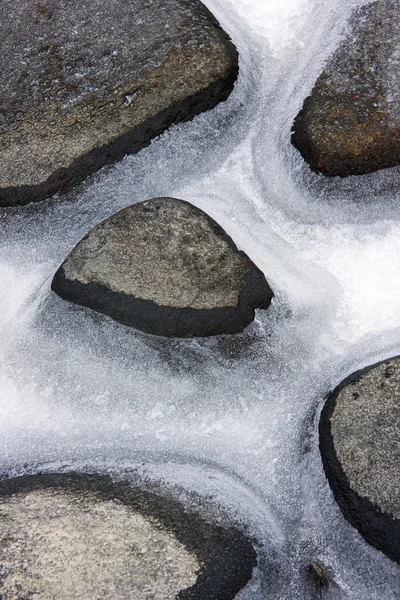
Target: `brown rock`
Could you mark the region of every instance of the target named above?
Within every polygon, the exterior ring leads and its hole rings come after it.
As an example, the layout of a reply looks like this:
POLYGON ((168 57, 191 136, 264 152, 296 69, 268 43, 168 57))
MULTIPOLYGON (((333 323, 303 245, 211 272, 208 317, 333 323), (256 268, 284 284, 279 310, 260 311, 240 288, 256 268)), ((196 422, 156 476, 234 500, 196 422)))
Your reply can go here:
POLYGON ((367 173, 400 164, 400 29, 400 5, 397 0, 379 0, 358 10, 353 17, 351 31, 335 53, 318 79, 311 94, 305 101, 302 109, 294 121, 292 141, 313 170, 329 176, 344 176, 367 173))

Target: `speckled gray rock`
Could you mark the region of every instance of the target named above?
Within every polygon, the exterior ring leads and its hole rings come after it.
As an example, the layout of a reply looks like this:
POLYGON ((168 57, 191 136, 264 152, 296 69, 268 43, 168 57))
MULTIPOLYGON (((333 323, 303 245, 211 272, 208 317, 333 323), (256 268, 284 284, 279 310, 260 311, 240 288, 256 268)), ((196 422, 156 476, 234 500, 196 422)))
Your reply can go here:
POLYGON ((52 289, 63 298, 107 314, 121 322, 153 334, 174 337, 208 336, 223 333, 236 333, 242 331, 254 318, 254 308, 268 308, 273 294, 263 274, 245 254, 239 250, 218 224, 202 211, 187 202, 170 198, 156 198, 126 208, 92 229, 73 250, 53 278, 52 289))
POLYGON ((69 188, 101 167, 139 150, 172 123, 186 120, 226 99, 231 91, 238 72, 237 53, 233 44, 215 19, 199 0, 93 0, 86 2, 74 0, 1 0, 0 10, 0 206, 42 199, 55 192, 69 188))
POLYGON ((320 423, 320 446, 325 470, 337 500, 345 516, 371 544, 384 552, 395 561, 400 562, 400 358, 396 357, 382 362, 355 373, 344 381, 330 396, 322 412, 320 423))
POLYGON ((400 164, 400 3, 396 0, 378 0, 356 11, 348 36, 330 60, 294 122, 292 141, 314 171, 330 176, 344 176, 367 173, 400 164))
POLYGON ((173 499, 144 490, 124 481, 116 481, 107 476, 66 473, 62 474, 44 474, 6 479, 0 482, 0 598, 7 600, 24 600, 35 597, 39 600, 81 598, 88 600, 143 599, 166 600, 207 600, 211 598, 232 599, 249 580, 256 562, 256 553, 247 538, 236 527, 225 528, 208 522, 173 499))
POLYGON ((146 597, 162 600, 174 598, 180 591, 195 584, 200 566, 195 556, 187 551, 172 534, 157 527, 139 513, 111 500, 101 502, 94 496, 49 489, 17 494, 0 503, 2 529, 0 549, 1 570, 5 573, 0 582, 0 595, 15 599, 31 594, 37 599, 82 597, 88 600, 96 600, 100 597, 142 600, 146 597))

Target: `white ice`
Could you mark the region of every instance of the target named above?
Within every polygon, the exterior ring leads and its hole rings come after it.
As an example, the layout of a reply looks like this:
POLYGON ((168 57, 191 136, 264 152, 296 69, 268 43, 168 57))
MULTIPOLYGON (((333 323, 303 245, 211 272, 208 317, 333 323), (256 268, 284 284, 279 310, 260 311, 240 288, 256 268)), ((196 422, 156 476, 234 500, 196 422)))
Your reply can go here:
POLYGON ((400 588, 400 568, 364 542, 360 535, 345 521, 332 496, 319 455, 317 428, 319 412, 329 390, 354 370, 400 352, 400 194, 398 168, 364 176, 330 180, 312 173, 289 141, 291 124, 331 51, 338 45, 352 9, 362 0, 206 0, 239 48, 241 76, 228 102, 186 124, 173 127, 148 148, 105 171, 64 198, 20 208, 1 210, 0 269, 0 470, 9 474, 73 468, 100 470, 159 481, 189 502, 200 503, 204 511, 241 522, 257 540, 260 560, 253 579, 238 598, 247 599, 305 600, 311 593, 304 583, 304 566, 312 559, 327 564, 335 582, 329 593, 329 598, 363 600, 395 600, 400 588), (93 312, 69 305, 50 292, 51 276, 70 250, 90 227, 130 203, 166 194, 190 201, 210 213, 263 270, 276 294, 270 310, 258 313, 256 321, 242 335, 203 340, 165 340, 141 334, 93 312))

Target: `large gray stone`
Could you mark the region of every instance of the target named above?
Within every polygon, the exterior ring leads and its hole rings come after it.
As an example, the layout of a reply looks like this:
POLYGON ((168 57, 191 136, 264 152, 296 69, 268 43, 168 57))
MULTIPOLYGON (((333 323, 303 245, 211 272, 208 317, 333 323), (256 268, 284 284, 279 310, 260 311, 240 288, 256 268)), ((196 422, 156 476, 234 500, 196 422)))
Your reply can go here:
POLYGON ((339 504, 346 518, 364 535, 368 542, 384 552, 395 561, 400 562, 400 358, 396 357, 382 362, 355 373, 344 381, 330 396, 322 412, 320 423, 320 445, 325 470, 339 504))
POLYGON ((311 94, 306 100, 294 123, 292 141, 314 171, 330 176, 344 176, 367 173, 400 164, 400 3, 396 0, 378 0, 356 11, 349 33, 318 79, 311 94))
POLYGON ((0 482, 0 598, 7 600, 25 600, 29 598, 66 600, 71 598, 121 600, 143 600, 147 598, 157 600, 209 600, 213 598, 232 599, 249 580, 256 562, 256 554, 249 540, 237 528, 214 525, 174 500, 138 487, 126 481, 116 481, 105 475, 62 474, 50 473, 6 479, 0 482))
POLYGON ((0 206, 42 199, 55 192, 69 188, 101 167, 140 149, 172 123, 187 120, 227 98, 232 89, 238 70, 236 49, 215 19, 199 0, 62 0, 1 0, 0 10, 0 206))
POLYGON ((0 560, 3 573, 0 584, 0 597, 17 599, 30 594, 39 599, 80 597, 86 600, 96 600, 100 597, 124 600, 150 598, 165 600, 173 598, 183 589, 195 584, 200 566, 195 556, 191 553, 170 533, 161 529, 138 512, 112 500, 99 501, 95 495, 49 489, 17 494, 0 503, 2 530, 0 548, 0 560))
POLYGON ((73 250, 56 273, 51 288, 63 298, 108 314, 117 320, 152 334, 181 337, 204 336, 242 331, 254 318, 254 308, 268 308, 273 294, 263 274, 245 254, 239 250, 218 224, 202 211, 187 202, 171 198, 156 198, 126 208, 92 229, 73 250))

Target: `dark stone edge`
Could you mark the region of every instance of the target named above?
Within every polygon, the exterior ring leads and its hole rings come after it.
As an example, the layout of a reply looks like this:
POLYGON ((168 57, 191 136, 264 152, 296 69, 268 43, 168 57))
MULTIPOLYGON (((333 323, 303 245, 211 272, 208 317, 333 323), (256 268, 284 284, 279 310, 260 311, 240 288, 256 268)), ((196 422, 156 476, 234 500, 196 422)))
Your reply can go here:
MULTIPOLYGON (((310 137, 308 134, 308 122, 307 115, 309 107, 312 103, 313 99, 312 94, 315 88, 316 84, 309 96, 305 98, 301 109, 293 121, 291 132, 291 140, 292 144, 300 153, 303 158, 308 164, 311 170, 316 173, 322 173, 318 167, 318 160, 315 153, 313 151, 310 137)), ((329 176, 329 173, 323 171, 323 174, 329 176)))
POLYGON ((181 590, 177 596, 178 600, 232 600, 251 578, 253 570, 257 563, 257 555, 250 540, 238 529, 232 526, 227 528, 209 523, 198 515, 185 509, 179 502, 171 498, 165 498, 150 491, 142 489, 127 481, 114 481, 110 475, 71 473, 40 473, 36 475, 28 475, 0 480, 0 497, 6 497, 21 492, 28 492, 50 488, 60 488, 80 493, 93 492, 103 500, 116 500, 137 510, 147 518, 155 519, 167 530, 173 533, 182 544, 196 555, 201 565, 197 581, 192 587, 181 590))
POLYGON ((199 114, 215 107, 218 103, 227 99, 232 91, 239 72, 237 50, 227 34, 223 31, 216 20, 222 41, 229 51, 231 55, 232 68, 225 79, 215 81, 205 89, 177 104, 172 105, 135 127, 127 133, 113 140, 110 144, 94 148, 88 153, 78 158, 67 169, 59 169, 41 184, 31 186, 27 185, 16 187, 0 188, 0 206, 8 206, 21 205, 46 199, 58 192, 64 192, 77 185, 106 165, 110 165, 122 159, 125 155, 137 153, 143 148, 150 145, 152 139, 158 136, 172 124, 189 121, 199 114))
POLYGON ((155 302, 116 292, 106 287, 94 284, 84 284, 76 280, 70 280, 65 277, 63 265, 57 271, 50 287, 63 299, 95 310, 109 316, 122 323, 150 334, 168 337, 205 337, 222 334, 234 334, 242 332, 255 318, 255 308, 267 309, 274 295, 262 272, 249 258, 244 252, 238 250, 232 239, 226 233, 211 217, 193 205, 182 200, 207 218, 216 234, 223 238, 233 250, 239 254, 246 263, 247 277, 236 307, 207 309, 177 308, 159 305, 155 302))
POLYGON ((395 518, 384 512, 365 497, 360 497, 350 486, 349 480, 343 470, 335 451, 331 429, 331 420, 336 404, 337 398, 341 390, 349 384, 353 383, 367 372, 387 361, 400 358, 400 355, 385 359, 355 372, 346 378, 328 395, 320 416, 319 427, 319 444, 324 470, 337 502, 346 520, 358 530, 368 543, 384 553, 395 562, 400 563, 400 520, 395 518))

